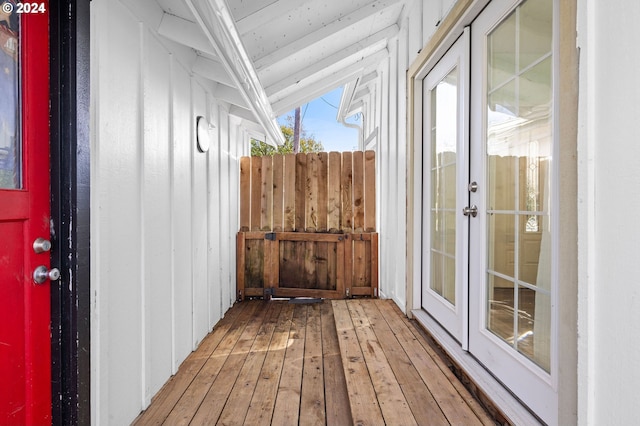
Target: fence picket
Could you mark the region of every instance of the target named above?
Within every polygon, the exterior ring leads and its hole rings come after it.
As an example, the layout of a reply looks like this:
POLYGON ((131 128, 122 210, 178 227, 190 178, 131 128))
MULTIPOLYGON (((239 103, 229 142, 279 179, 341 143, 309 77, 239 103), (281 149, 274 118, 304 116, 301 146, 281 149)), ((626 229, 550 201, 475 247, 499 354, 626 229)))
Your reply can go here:
POLYGON ((273 157, 273 231, 284 231, 284 156, 279 155, 273 157))
POLYGON ((364 224, 365 232, 374 232, 376 228, 376 186, 375 163, 375 151, 366 151, 364 154, 364 162, 365 160, 364 169, 364 213, 365 211, 364 224))
POLYGON ((295 191, 295 225, 294 229, 297 231, 304 231, 305 229, 306 210, 307 172, 307 155, 303 153, 298 153, 296 156, 295 191))
POLYGON ((319 202, 318 198, 319 190, 319 181, 320 177, 319 168, 319 160, 317 154, 313 153, 309 153, 307 156, 307 162, 305 192, 304 196, 305 200, 305 232, 316 232, 318 228, 318 208, 319 202))
POLYGON ((295 230, 295 224, 296 220, 295 215, 296 203, 295 205, 296 191, 296 158, 295 154, 285 154, 284 159, 284 231, 290 232, 295 230))
POLYGON ((353 228, 356 233, 364 231, 365 200, 364 199, 365 195, 364 186, 364 160, 362 151, 355 151, 353 154, 353 209, 354 207, 353 216, 353 228))
POLYGON ((317 154, 317 168, 318 172, 317 176, 318 180, 317 191, 317 223, 316 232, 327 232, 328 196, 328 154, 325 152, 321 152, 317 154))
POLYGON ((268 231, 272 230, 273 204, 273 174, 272 167, 273 157, 269 156, 262 157, 261 176, 261 203, 260 210, 261 208, 260 229, 263 231, 268 231))
POLYGON ((240 160, 240 231, 249 231, 251 228, 251 213, 250 209, 251 197, 251 157, 242 157, 240 160))
POLYGON ((341 155, 337 152, 330 152, 328 158, 328 190, 327 213, 327 227, 329 232, 334 233, 341 231, 341 209, 342 211, 341 200, 340 182, 341 172, 341 155))
POLYGON ((262 181, 261 175, 262 167, 262 157, 251 157, 251 213, 250 228, 252 231, 256 231, 260 230, 261 209, 262 181))
POLYGON ((352 152, 344 152, 342 156, 341 182, 342 208, 342 230, 346 232, 353 232, 353 193, 352 189, 353 177, 353 173, 352 152))

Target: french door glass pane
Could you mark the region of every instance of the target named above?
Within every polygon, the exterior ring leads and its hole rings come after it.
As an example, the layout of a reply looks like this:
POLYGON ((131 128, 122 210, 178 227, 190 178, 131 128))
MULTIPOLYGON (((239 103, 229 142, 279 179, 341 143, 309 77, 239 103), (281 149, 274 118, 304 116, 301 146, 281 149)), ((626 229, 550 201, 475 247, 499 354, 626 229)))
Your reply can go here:
POLYGON ((512 342, 514 335, 514 311, 513 307, 514 299, 514 283, 492 274, 488 274, 488 287, 489 297, 487 321, 487 325, 490 330, 507 342, 512 342))
POLYGON ((520 36, 518 37, 519 51, 519 65, 520 69, 524 69, 541 57, 545 56, 551 49, 552 41, 552 0, 536 0, 534 1, 528 1, 519 8, 519 26, 520 36))
POLYGON ((430 288, 455 306, 455 260, 456 220, 456 183, 457 165, 456 161, 457 141, 457 97, 458 68, 454 69, 430 91, 431 129, 431 198, 430 202, 431 216, 431 266, 432 270, 430 288))
POLYGON ((524 2, 488 35, 487 106, 486 164, 487 176, 487 320, 486 327, 518 351, 546 370, 550 372, 551 296, 551 251, 549 223, 550 210, 549 199, 553 109, 552 94, 552 0, 529 0, 524 2))
POLYGON ((15 13, 0 12, 0 189, 20 189, 22 185, 22 156, 20 106, 20 37, 19 16, 15 13))

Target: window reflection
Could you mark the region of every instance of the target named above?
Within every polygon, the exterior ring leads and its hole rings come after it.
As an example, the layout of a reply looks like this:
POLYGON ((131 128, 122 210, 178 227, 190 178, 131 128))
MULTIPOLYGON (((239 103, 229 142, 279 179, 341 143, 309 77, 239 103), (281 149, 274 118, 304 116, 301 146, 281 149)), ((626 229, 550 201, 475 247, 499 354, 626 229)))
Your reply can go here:
POLYGON ((0 189, 17 189, 21 187, 21 176, 22 152, 20 140, 20 101, 19 36, 19 20, 17 14, 0 10, 0 189))
POLYGON ((549 222, 550 218, 550 166, 553 139, 552 24, 552 0, 525 1, 489 35, 487 41, 488 52, 486 137, 487 193, 487 328, 521 353, 544 369, 550 372, 551 304, 551 251, 549 222))
POLYGON ((455 294, 456 208, 457 136, 457 123, 458 69, 454 67, 431 91, 431 160, 431 279, 430 288, 452 304, 456 305, 455 294))

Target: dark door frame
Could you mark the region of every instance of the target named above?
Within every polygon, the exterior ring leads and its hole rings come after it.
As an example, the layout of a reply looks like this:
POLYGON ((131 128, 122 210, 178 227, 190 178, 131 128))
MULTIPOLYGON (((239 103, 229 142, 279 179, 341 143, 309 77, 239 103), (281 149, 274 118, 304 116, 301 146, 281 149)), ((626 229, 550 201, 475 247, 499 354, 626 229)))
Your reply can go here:
POLYGON ((91 424, 90 399, 90 115, 90 25, 90 0, 59 0, 49 2, 50 22, 49 35, 50 45, 51 211, 52 248, 51 265, 60 269, 61 279, 51 284, 52 389, 52 424, 91 424))

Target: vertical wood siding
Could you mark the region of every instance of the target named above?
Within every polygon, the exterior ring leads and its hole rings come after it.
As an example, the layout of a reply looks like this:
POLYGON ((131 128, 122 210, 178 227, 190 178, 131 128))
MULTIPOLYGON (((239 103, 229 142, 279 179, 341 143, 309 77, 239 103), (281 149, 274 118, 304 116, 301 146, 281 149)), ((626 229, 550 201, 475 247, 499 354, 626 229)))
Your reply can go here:
POLYGON ((143 350, 143 362, 145 366, 145 396, 152 389, 159 389, 164 383, 162 371, 172 371, 172 336, 165 330, 171 330, 171 316, 164 313, 171 312, 171 268, 160 268, 156 265, 171 265, 171 238, 166 238, 168 243, 158 244, 157 239, 158 229, 170 230, 171 226, 170 138, 169 129, 171 91, 167 89, 171 87, 170 56, 150 33, 144 30, 142 35, 143 65, 143 137, 142 194, 143 270, 143 322, 145 338, 143 350))
POLYGON ((419 1, 409 1, 399 23, 400 30, 395 40, 391 40, 388 45, 389 55, 388 60, 382 61, 378 68, 376 81, 369 84, 370 94, 364 101, 363 111, 364 117, 363 136, 373 144, 366 148, 376 151, 376 159, 378 202, 376 213, 380 238, 380 296, 392 298, 402 309, 406 309, 407 296, 406 291, 407 273, 413 273, 397 265, 406 265, 407 259, 407 127, 407 104, 406 71, 426 42, 433 34, 441 21, 449 12, 456 0, 439 0, 419 1))
POLYGON ((187 54, 174 44, 164 42, 117 0, 92 3, 92 183, 92 391, 92 424, 127 424, 132 421, 231 305, 235 296, 235 254, 233 248, 238 227, 239 158, 247 153, 249 147, 239 141, 247 140, 238 120, 229 115, 228 108, 212 97, 212 85, 191 75, 182 63, 187 54), (199 114, 215 125, 212 146, 208 153, 200 153, 195 146, 194 121, 199 114))

